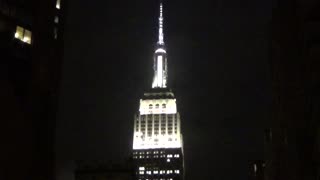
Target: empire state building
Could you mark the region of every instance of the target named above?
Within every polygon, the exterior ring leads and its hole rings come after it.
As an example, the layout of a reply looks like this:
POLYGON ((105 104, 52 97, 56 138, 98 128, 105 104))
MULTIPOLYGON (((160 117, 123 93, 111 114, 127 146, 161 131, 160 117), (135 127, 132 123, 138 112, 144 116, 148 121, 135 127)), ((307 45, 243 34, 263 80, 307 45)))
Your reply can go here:
POLYGON ((145 92, 143 96, 140 100, 139 111, 135 116, 134 123, 133 146, 133 151, 132 153, 135 171, 135 178, 138 180, 182 180, 184 176, 183 142, 181 130, 181 124, 179 112, 177 110, 176 99, 173 92, 167 87, 168 74, 167 65, 167 55, 164 41, 163 24, 163 6, 160 2, 159 29, 159 36, 156 48, 154 54, 154 74, 152 87, 149 91, 145 92))

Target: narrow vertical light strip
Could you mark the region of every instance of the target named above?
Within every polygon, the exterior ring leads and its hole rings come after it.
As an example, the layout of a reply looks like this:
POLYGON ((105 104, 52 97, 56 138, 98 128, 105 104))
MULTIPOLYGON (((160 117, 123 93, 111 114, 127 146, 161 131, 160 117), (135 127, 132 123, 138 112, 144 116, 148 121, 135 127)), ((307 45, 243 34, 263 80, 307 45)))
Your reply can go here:
POLYGON ((159 35, 158 44, 162 45, 164 44, 163 25, 163 13, 162 2, 160 5, 160 9, 159 24, 159 35))
POLYGON ((61 5, 61 1, 59 0, 57 0, 56 3, 56 8, 59 9, 61 8, 60 3, 61 5))
POLYGON ((158 77, 157 75, 158 81, 158 87, 162 87, 163 73, 163 69, 162 71, 163 67, 162 68, 163 64, 163 57, 160 55, 159 57, 158 55, 157 62, 158 60, 157 65, 158 63, 157 67, 157 71, 158 77))

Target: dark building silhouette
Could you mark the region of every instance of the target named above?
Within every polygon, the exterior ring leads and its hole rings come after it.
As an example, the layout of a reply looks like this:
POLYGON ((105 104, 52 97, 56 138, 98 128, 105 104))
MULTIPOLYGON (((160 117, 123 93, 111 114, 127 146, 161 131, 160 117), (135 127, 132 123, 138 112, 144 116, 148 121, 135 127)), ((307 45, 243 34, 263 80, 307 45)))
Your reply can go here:
POLYGON ((105 163, 93 162, 79 162, 77 163, 77 167, 75 171, 75 180, 133 180, 134 178, 134 172, 133 168, 132 163, 131 161, 127 161, 126 163, 122 164, 105 163))
POLYGON ((65 0, 0 0, 0 100, 0 118, 1 122, 0 129, 1 137, 0 164, 0 180, 14 179, 27 180, 54 179, 54 153, 53 149, 54 139, 55 115, 57 103, 58 87, 63 50, 63 31, 65 4, 65 0))
POLYGON ((253 161, 250 161, 249 164, 249 180, 264 180, 264 174, 265 162, 262 160, 257 160, 253 161))
POLYGON ((275 5, 271 27, 271 50, 270 65, 272 74, 273 86, 273 111, 270 129, 266 130, 266 166, 265 170, 266 180, 302 180, 320 179, 319 169, 320 165, 319 159, 320 137, 319 125, 320 101, 320 1, 316 0, 278 0, 275 5))

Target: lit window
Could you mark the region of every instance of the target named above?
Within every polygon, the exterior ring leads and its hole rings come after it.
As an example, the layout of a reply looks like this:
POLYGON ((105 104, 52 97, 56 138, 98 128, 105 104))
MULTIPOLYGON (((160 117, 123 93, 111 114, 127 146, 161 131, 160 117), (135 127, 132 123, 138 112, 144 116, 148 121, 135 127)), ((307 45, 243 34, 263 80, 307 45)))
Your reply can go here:
POLYGON ((138 173, 143 174, 144 174, 144 171, 141 171, 138 173))
POLYGON ((58 35, 58 31, 57 27, 54 27, 54 39, 57 39, 58 35))
POLYGON ((24 30, 22 27, 18 26, 16 27, 15 38, 22 40, 21 39, 23 38, 24 30))
POLYGON ((61 0, 56 0, 56 8, 59 9, 62 7, 60 6, 61 4, 61 0))
POLYGON ((179 170, 175 170, 175 173, 178 174, 181 172, 179 170))
POLYGON ((26 43, 31 44, 32 32, 19 26, 17 26, 15 34, 15 38, 20 40, 26 43))
POLYGON ((145 167, 139 167, 139 171, 140 169, 141 171, 145 170, 145 167))
POLYGON ((257 164, 254 164, 254 171, 256 174, 257 170, 257 164))
POLYGON ((151 171, 146 171, 147 174, 151 175, 151 171))
POLYGON ((179 158, 179 154, 175 154, 174 157, 179 158))
POLYGON ((158 171, 154 171, 153 174, 158 174, 158 171))
POLYGON ((172 154, 170 154, 166 156, 169 158, 172 158, 172 154))
POLYGON ((167 159, 167 162, 170 162, 170 159, 167 159))
POLYGON ((60 17, 56 16, 55 15, 54 22, 58 24, 59 22, 59 18, 60 17))

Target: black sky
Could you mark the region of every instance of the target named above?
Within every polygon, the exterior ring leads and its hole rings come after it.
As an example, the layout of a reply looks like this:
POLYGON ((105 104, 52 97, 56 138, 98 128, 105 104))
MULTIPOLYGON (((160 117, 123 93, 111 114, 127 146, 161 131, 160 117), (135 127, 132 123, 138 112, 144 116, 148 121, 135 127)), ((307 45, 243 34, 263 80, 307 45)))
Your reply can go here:
MULTIPOLYGON (((242 180, 247 179, 248 169, 248 160, 263 159, 263 132, 268 118, 271 99, 270 90, 270 76, 268 70, 268 27, 271 17, 271 2, 267 0, 204 0, 190 1, 166 0, 164 4, 165 42, 167 47, 169 66, 169 85, 175 91, 182 122, 184 141, 187 180, 206 179, 228 180, 235 179, 242 180)), ((111 160, 128 156, 130 151, 132 141, 133 115, 138 109, 138 102, 144 90, 150 88, 152 77, 152 59, 157 33, 158 0, 97 0, 93 1, 77 0, 69 0, 66 28, 65 58, 61 92, 60 109, 57 127, 57 146, 59 173, 64 174, 71 169, 65 168, 70 160, 90 160, 94 159, 111 160)))

